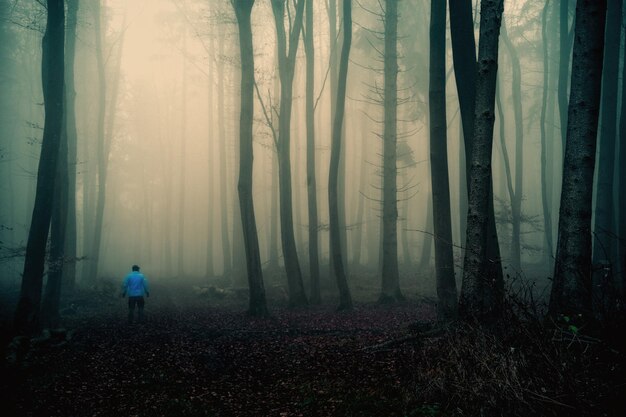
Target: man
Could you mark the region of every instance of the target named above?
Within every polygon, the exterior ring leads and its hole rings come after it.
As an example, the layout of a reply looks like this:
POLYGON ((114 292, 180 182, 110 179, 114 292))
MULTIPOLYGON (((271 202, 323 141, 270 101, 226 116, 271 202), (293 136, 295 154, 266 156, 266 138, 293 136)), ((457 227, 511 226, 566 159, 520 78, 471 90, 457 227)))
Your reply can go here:
POLYGON ((138 320, 140 323, 143 319, 144 299, 144 293, 149 298, 149 290, 148 283, 144 275, 139 272, 140 267, 136 265, 132 265, 132 271, 125 278, 122 287, 122 298, 128 294, 128 306, 129 310, 128 315, 128 321, 129 325, 133 322, 135 305, 138 307, 138 320))

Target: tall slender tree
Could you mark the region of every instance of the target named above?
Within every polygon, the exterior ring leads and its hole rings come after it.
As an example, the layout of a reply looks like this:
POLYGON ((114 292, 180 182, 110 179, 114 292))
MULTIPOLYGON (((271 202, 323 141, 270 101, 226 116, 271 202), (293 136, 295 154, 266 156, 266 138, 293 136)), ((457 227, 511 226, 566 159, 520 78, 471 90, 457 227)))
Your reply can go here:
POLYGON ((583 314, 588 318, 591 311, 591 228, 593 182, 604 47, 604 33, 607 4, 606 0, 578 0, 576 8, 575 31, 569 106, 568 111, 567 133, 559 218, 558 240, 554 275, 548 311, 553 315, 562 314, 583 314))
POLYGON ((541 182, 541 195, 543 215, 544 235, 544 248, 543 252, 547 262, 552 258, 554 245, 553 241, 551 197, 548 172, 551 167, 548 156, 550 144, 548 137, 548 130, 546 125, 548 122, 548 109, 551 103, 548 99, 548 95, 550 87, 550 76, 551 72, 549 55, 548 15, 552 4, 555 4, 555 0, 547 0, 542 13, 542 42, 543 72, 542 103, 540 119, 541 154, 540 158, 541 182))
MULTIPOLYGON (((449 0, 450 14, 450 31, 451 35, 453 64, 462 123, 463 143, 461 147, 465 152, 464 159, 461 164, 465 169, 465 179, 467 192, 469 192, 474 130, 477 83, 477 69, 472 0, 449 0)), ((486 255, 489 261, 490 274, 498 281, 503 280, 500 258, 500 252, 495 220, 495 216, 493 198, 487 198, 487 242, 486 255)), ((461 239, 466 240, 467 217, 461 215, 461 239)), ((466 193, 462 191, 460 201, 461 213, 467 213, 467 206, 465 200, 466 193)), ((492 195, 492 184, 490 183, 489 195, 492 195)))
POLYGON ((76 38, 79 4, 80 0, 67 0, 67 7, 65 70, 65 126, 64 133, 67 137, 68 169, 67 214, 65 245, 64 253, 67 260, 64 265, 63 272, 63 287, 66 292, 72 292, 76 281, 77 237, 76 194, 77 135, 75 102, 76 98, 74 69, 75 63, 76 38))
POLYGON ((379 302, 392 302, 404 299, 399 284, 397 228, 398 213, 397 203, 397 119, 398 93, 397 89, 398 61, 397 43, 398 37, 398 12, 396 0, 385 0, 384 20, 384 124, 383 141, 383 202, 382 225, 382 281, 381 292, 379 302))
MULTIPOLYGON (((521 66, 519 57, 508 35, 505 22, 503 22, 500 37, 504 44, 507 52, 511 61, 512 75, 512 99, 514 114, 515 140, 515 174, 513 179, 509 173, 508 178, 512 228, 510 254, 510 261, 514 272, 519 273, 521 270, 521 220, 522 216, 523 182, 523 148, 524 136, 522 100, 522 91, 521 93, 522 77, 521 66)), ((505 156, 505 163, 509 162, 508 154, 505 156)), ((502 136, 500 140, 505 140, 502 136)))
POLYGON ((494 120, 494 110, 497 74, 498 44, 503 8, 503 0, 482 0, 481 7, 480 35, 477 68, 474 115, 474 126, 472 142, 468 197, 469 203, 467 221, 466 248, 460 307, 463 316, 481 319, 496 317, 500 314, 503 291, 502 271, 495 271, 489 266, 493 260, 488 256, 489 234, 489 202, 493 203, 492 176, 491 164, 494 120))
POLYGON ((306 148, 307 164, 308 227, 310 282, 310 296, 312 304, 319 304, 321 300, 319 258, 318 223, 316 167, 315 158, 315 129, 314 116, 315 110, 314 106, 315 70, 314 30, 313 17, 313 1, 309 0, 306 4, 306 9, 305 13, 306 19, 304 42, 306 57, 306 117, 307 143, 306 148))
POLYGON ((603 68, 600 116, 600 127, 597 168, 597 177, 594 223, 593 231, 595 238, 593 246, 593 263, 604 261, 615 267, 618 260, 614 258, 616 244, 613 209, 614 205, 614 176, 617 129, 618 89, 619 60, 622 23, 622 0, 607 0, 607 18, 605 36, 605 48, 603 68))
POLYGON ((47 0, 47 15, 46 28, 42 44, 42 80, 44 99, 45 118, 42 144, 38 170, 35 200, 28 237, 20 295, 14 317, 14 328, 17 333, 26 334, 38 332, 40 324, 40 309, 46 248, 50 226, 63 121, 64 62, 65 20, 64 0, 47 0))
POLYGON ((445 78, 445 56, 446 0, 431 0, 430 36, 429 102, 430 130, 430 152, 433 212, 434 216, 435 252, 435 261, 438 302, 438 316, 440 320, 455 318, 457 311, 457 293, 454 275, 454 265, 452 243, 450 198, 450 190, 447 155, 447 132, 445 78))
POLYGON ((308 304, 303 284, 301 270, 296 249, 293 224, 293 213, 290 152, 291 146, 290 130, 293 95, 293 82, 296 56, 303 20, 305 0, 297 0, 295 15, 289 25, 290 29, 288 43, 285 28, 285 0, 272 0, 272 8, 275 21, 278 49, 279 72, 281 85, 281 93, 279 117, 278 150, 280 214, 281 224, 281 240, 289 290, 289 302, 293 307, 308 304))
POLYGON ((330 166, 329 175, 329 188, 328 192, 329 204, 330 237, 332 262, 339 292, 339 310, 352 310, 352 300, 345 272, 340 234, 340 222, 338 186, 338 175, 341 150, 341 143, 345 109, 345 104, 349 59, 352 37, 352 8, 351 0, 343 0, 343 44, 341 54, 337 90, 335 113, 332 129, 330 166))
POLYGON ((266 303, 264 286, 253 200, 253 132, 254 100, 254 66, 253 43, 251 20, 251 12, 255 0, 232 0, 238 24, 241 62, 241 98, 240 121, 240 158, 238 187, 241 217, 244 238, 249 289, 250 293, 248 313, 255 316, 264 316, 268 315, 266 303))

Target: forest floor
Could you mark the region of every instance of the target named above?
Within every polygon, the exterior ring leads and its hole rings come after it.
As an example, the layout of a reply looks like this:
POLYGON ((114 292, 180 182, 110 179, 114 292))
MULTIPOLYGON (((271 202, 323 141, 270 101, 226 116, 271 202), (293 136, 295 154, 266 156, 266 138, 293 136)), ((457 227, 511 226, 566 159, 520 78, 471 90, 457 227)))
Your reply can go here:
POLYGON ((253 319, 244 314, 245 302, 220 295, 213 297, 194 291, 156 286, 146 304, 146 320, 140 324, 126 324, 126 300, 101 291, 82 291, 64 311, 63 321, 65 328, 35 339, 12 339, 9 332, 12 299, 5 299, 0 312, 4 362, 0 371, 0 415, 39 416, 476 416, 504 415, 509 416, 621 416, 626 409, 625 360, 622 350, 598 339, 564 333, 560 328, 534 330, 533 326, 514 323, 498 330, 487 330, 460 325, 442 328, 434 327, 435 307, 426 300, 411 300, 394 306, 360 302, 352 312, 335 312, 331 306, 302 309, 273 308, 269 319, 253 319))

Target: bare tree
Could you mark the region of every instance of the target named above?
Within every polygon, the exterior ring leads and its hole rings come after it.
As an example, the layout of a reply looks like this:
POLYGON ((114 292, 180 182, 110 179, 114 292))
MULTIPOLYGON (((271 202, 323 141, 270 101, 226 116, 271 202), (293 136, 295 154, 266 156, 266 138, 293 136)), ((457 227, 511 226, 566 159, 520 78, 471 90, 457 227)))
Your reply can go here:
POLYGON ((614 266, 619 260, 614 257, 617 241, 614 237, 614 218, 613 214, 614 200, 613 196, 614 182, 615 153, 616 149, 618 97, 618 83, 620 44, 622 24, 622 0, 607 0, 607 17, 605 37, 605 48, 602 81, 600 116, 600 130, 598 152, 598 160, 595 211, 593 232, 595 237, 593 248, 593 263, 596 264, 604 262, 614 266))
POLYGON ((497 74, 498 44, 503 8, 503 0, 482 0, 481 5, 480 37, 477 66, 474 126, 472 142, 468 197, 469 202, 467 222, 466 248, 460 305, 461 313, 467 317, 487 318, 499 316, 503 294, 503 282, 498 260, 499 275, 489 264, 495 261, 488 256, 489 234, 489 202, 493 203, 491 159, 492 155, 493 131, 495 117, 494 108, 497 74))
POLYGON ((604 33, 607 4, 605 0, 578 0, 576 8, 575 31, 569 107, 559 222, 558 241, 553 282, 550 299, 549 310, 552 315, 580 313, 588 317, 591 311, 591 226, 593 183, 599 108, 604 46, 604 33))
POLYGON ((352 310, 352 300, 345 273, 340 233, 340 221, 338 187, 338 176, 341 151, 341 142, 345 108, 347 77, 352 36, 352 23, 351 0, 343 0, 343 44, 341 54, 337 90, 335 113, 332 129, 330 166, 329 175, 329 207, 330 237, 332 262, 339 292, 339 310, 352 310))
POLYGON ((306 118, 307 140, 306 150, 307 160, 307 180, 308 214, 309 260, 311 293, 310 297, 313 304, 319 304, 321 300, 319 260, 317 193, 317 185, 315 169, 315 125, 314 121, 315 109, 314 84, 315 78, 314 66, 315 62, 314 37, 313 10, 313 1, 309 0, 306 4, 306 21, 304 37, 304 44, 306 56, 306 118))
POLYGON ((251 23, 251 11, 255 0, 232 0, 238 24, 239 32, 241 63, 241 98, 240 121, 240 159, 238 189, 245 247, 248 281, 250 293, 248 313, 255 316, 264 316, 268 315, 266 303, 264 286, 253 200, 253 134, 254 96, 254 66, 253 43, 251 23))
POLYGON ((392 302, 404 299, 399 284, 399 275, 397 249, 398 245, 397 238, 398 203, 397 198, 397 113, 398 101, 397 80, 398 72, 397 33, 398 17, 397 2, 393 0, 386 0, 384 16, 384 121, 383 144, 383 202, 382 225, 382 284, 379 302, 392 302))
POLYGON ((450 206, 450 190, 447 155, 447 131, 445 85, 445 58, 446 0, 431 0, 430 40, 429 99, 430 129, 430 151, 432 194, 434 221, 435 247, 435 260, 438 300, 438 316, 440 320, 455 319, 457 312, 457 294, 454 271, 450 206))
POLYGON ((51 219, 63 122, 64 62, 65 24, 65 12, 63 0, 47 0, 47 22, 42 44, 42 81, 44 97, 45 120, 42 144, 38 170, 35 200, 28 237, 20 295, 14 318, 15 331, 21 334, 38 332, 40 324, 40 309, 46 248, 51 219))
POLYGON ((293 212, 291 178, 290 144, 291 140, 290 135, 292 103, 293 97, 293 82, 296 56, 303 20, 305 0, 297 0, 295 15, 290 23, 289 42, 287 46, 287 37, 285 29, 285 8, 286 0, 272 0, 272 8, 275 21, 278 49, 279 72, 281 85, 281 91, 278 142, 279 188, 281 228, 281 240, 289 290, 289 303, 293 306, 305 305, 308 303, 304 289, 295 241, 293 223, 293 212))

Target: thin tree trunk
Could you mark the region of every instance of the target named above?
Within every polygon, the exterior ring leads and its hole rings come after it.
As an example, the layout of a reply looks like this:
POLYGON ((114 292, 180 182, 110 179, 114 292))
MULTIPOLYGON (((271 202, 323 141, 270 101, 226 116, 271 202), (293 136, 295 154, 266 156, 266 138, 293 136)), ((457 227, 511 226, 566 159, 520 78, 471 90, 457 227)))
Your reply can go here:
POLYGON ((308 207, 308 225, 309 255, 311 303, 316 304, 321 303, 319 260, 318 221, 317 198, 317 186, 315 168, 316 169, 314 108, 315 94, 315 76, 314 65, 315 61, 314 40, 313 9, 313 1, 306 1, 306 27, 304 39, 304 43, 306 56, 306 116, 307 138, 307 185, 308 207))
POLYGON ((587 319, 591 316, 591 225, 593 182, 595 158, 604 46, 604 34, 607 0, 578 0, 576 10, 575 35, 567 131, 559 223, 558 242, 554 276, 549 306, 550 315, 567 314, 583 314, 587 319))
MULTIPOLYGON (((218 131, 219 155, 219 172, 223 173, 226 172, 227 164, 225 120, 225 85, 224 81, 225 77, 224 64, 224 39, 219 39, 219 44, 217 69, 218 85, 218 114, 219 126, 218 131)), ((223 277, 228 277, 232 271, 231 244, 229 232, 228 199, 227 181, 221 179, 220 184, 220 195, 221 207, 220 211, 221 219, 221 232, 223 256, 223 277)))
POLYGON ((397 27, 398 19, 397 2, 393 0, 385 0, 384 31, 384 101, 383 164, 383 231, 382 284, 379 302, 392 302, 404 299, 399 284, 397 228, 398 211, 397 204, 397 108, 398 102, 397 93, 398 58, 397 47, 397 27))
POLYGON ((438 318, 443 321, 456 318, 457 312, 457 293, 454 273, 449 180, 447 154, 447 123, 446 119, 445 62, 446 0, 431 0, 430 38, 429 101, 430 150, 432 195, 432 200, 434 217, 435 257, 438 303, 438 318))
POLYGON ((568 89, 567 84, 570 73, 570 55, 572 50, 572 46, 569 39, 569 0, 560 0, 559 35, 559 64, 558 87, 557 96, 558 94, 558 103, 560 119, 561 136, 562 144, 562 153, 565 153, 567 123, 568 111, 568 89))
MULTIPOLYGON (((511 60, 512 74, 512 99, 514 111, 515 137, 515 168, 514 189, 510 188, 512 230, 510 254, 512 268, 515 273, 520 273, 521 269, 521 224, 523 187, 522 183, 523 177, 523 118, 521 88, 521 67, 519 58, 508 36, 505 23, 503 21, 502 28, 501 37, 511 60)), ((506 145, 503 141, 503 152, 506 145)), ((505 159, 508 160, 508 154, 505 159)))
POLYGON ((489 226, 489 202, 493 203, 492 178, 491 165, 494 119, 494 105, 496 88, 498 53, 498 43, 503 7, 503 0, 482 0, 481 7, 480 37, 475 99, 475 116, 471 155, 469 182, 469 192, 468 225, 466 237, 466 249, 460 308, 463 315, 467 317, 488 318, 500 316, 504 288, 498 259, 490 259, 488 249, 489 242, 497 237, 495 230, 490 233, 489 226), (498 262, 499 274, 488 264, 498 262))
MULTIPOLYGON (((469 194, 475 115, 475 104, 477 69, 474 33, 474 24, 472 8, 472 0, 449 0, 450 14, 450 25, 454 71, 460 108, 463 130, 465 157, 464 161, 466 185, 469 194)), ((500 257, 500 252, 495 221, 493 197, 493 187, 490 181, 489 188, 489 198, 487 198, 487 242, 486 255, 489 260, 490 273, 496 281, 503 281, 500 257)), ((466 241, 467 218, 461 220, 461 241, 466 241)), ((461 206, 461 213, 468 213, 467 207, 461 206)), ((461 205, 465 202, 465 198, 461 198, 461 205)))
POLYGON ((290 26, 289 41, 288 48, 284 25, 285 7, 285 0, 272 0, 272 7, 275 20, 278 48, 281 91, 278 149, 281 229, 281 240, 289 290, 289 302, 291 306, 300 306, 308 304, 304 288, 294 237, 290 150, 291 141, 290 134, 293 91, 293 81, 296 55, 302 25, 304 6, 304 0, 299 0, 296 5, 296 15, 290 26))
POLYGON ((42 81, 44 97, 45 118, 41 152, 38 170, 35 200, 27 244, 20 294, 14 317, 14 330, 19 334, 32 334, 40 329, 40 309, 46 248, 51 220, 57 169, 63 122, 64 61, 65 15, 63 0, 47 0, 47 18, 46 29, 42 43, 42 81))
POLYGON ((548 149, 549 145, 546 127, 547 119, 547 109, 549 105, 548 98, 548 92, 550 88, 549 42, 547 28, 549 7, 551 3, 547 1, 542 14, 542 33, 543 55, 543 79, 542 102, 540 121, 541 149, 541 191, 543 215, 544 233, 544 248, 543 253, 547 264, 550 265, 554 247, 552 229, 552 212, 550 190, 548 174, 552 164, 548 165, 548 149))
POLYGON ((187 61, 186 52, 187 54, 187 31, 183 28, 182 39, 183 43, 182 48, 182 84, 181 89, 180 140, 179 180, 178 187, 178 232, 177 241, 178 239, 177 252, 177 274, 179 279, 184 277, 185 239, 185 219, 186 215, 185 211, 186 187, 186 156, 187 134, 187 61))
POLYGON ((250 292, 248 313, 254 316, 264 316, 268 315, 265 293, 253 201, 253 132, 254 100, 254 65, 253 44, 251 22, 251 11, 255 0, 235 0, 233 4, 238 22, 239 32, 241 63, 241 99, 240 122, 240 159, 238 189, 239 194, 241 218, 245 247, 248 282, 250 292))
POLYGON ((63 270, 63 288, 65 292, 72 293, 76 284, 77 238, 76 194, 77 136, 75 102, 76 93, 74 85, 74 73, 76 38, 77 19, 79 4, 79 0, 68 0, 67 5, 65 70, 65 107, 66 111, 65 126, 65 133, 67 140, 68 183, 67 196, 67 218, 65 236, 65 247, 64 252, 66 261, 63 270))
POLYGON ((344 36, 340 62, 335 112, 335 116, 332 128, 330 168, 329 173, 329 211, 331 254, 333 262, 334 274, 337 281, 339 293, 339 310, 352 310, 352 300, 344 266, 340 232, 341 225, 339 208, 338 181, 342 134, 344 118, 348 68, 352 36, 352 25, 351 0, 343 0, 343 16, 344 36))

